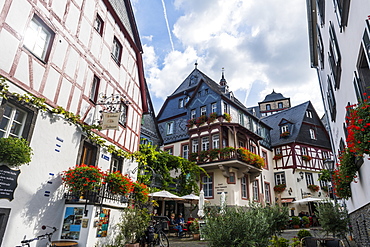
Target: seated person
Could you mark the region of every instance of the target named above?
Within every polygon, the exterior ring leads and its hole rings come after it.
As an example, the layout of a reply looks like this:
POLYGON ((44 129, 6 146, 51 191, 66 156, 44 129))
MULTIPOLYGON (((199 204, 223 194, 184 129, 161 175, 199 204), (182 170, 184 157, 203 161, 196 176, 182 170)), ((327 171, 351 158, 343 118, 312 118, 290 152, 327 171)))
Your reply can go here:
POLYGON ((180 238, 183 234, 183 230, 185 226, 185 222, 184 217, 183 219, 181 212, 175 222, 175 228, 178 229, 179 233, 180 238))

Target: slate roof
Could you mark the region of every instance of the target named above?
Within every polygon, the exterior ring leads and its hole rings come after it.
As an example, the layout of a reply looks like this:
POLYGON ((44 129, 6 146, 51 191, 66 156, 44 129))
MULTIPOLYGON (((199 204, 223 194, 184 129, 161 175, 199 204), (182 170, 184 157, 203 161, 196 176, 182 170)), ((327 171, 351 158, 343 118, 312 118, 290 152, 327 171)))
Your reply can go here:
POLYGON ((265 117, 260 120, 273 128, 270 132, 271 140, 271 144, 273 147, 283 145, 294 142, 298 137, 307 108, 311 105, 311 101, 306 102, 301 104, 271 115, 265 117), (292 123, 292 127, 290 130, 290 135, 285 138, 280 138, 280 127, 279 125, 283 119, 284 119, 292 123))
POLYGON ((280 93, 276 93, 273 89, 273 92, 270 94, 266 95, 265 99, 261 102, 258 103, 260 103, 271 102, 279 100, 290 99, 285 97, 280 93))

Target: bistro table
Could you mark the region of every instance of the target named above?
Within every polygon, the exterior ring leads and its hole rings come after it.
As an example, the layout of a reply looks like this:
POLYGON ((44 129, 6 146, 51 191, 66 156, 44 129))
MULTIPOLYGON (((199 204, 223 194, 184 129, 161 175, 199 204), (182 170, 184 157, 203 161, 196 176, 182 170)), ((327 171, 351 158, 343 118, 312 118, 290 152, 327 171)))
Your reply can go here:
POLYGON ((77 246, 78 244, 78 242, 74 241, 62 240, 58 240, 60 241, 52 241, 51 246, 56 247, 70 247, 77 246))

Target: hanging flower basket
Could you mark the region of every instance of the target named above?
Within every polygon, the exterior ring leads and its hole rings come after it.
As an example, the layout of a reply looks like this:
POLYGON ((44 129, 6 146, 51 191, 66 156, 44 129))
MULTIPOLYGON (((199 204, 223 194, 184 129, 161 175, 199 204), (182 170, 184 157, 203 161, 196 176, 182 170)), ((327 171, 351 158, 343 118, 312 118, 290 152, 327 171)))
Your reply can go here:
POLYGON ((312 157, 308 155, 302 155, 302 160, 307 161, 307 162, 312 160, 312 157))
POLYGON ((118 170, 115 172, 106 174, 104 179, 104 183, 106 183, 109 191, 114 194, 125 195, 133 191, 133 184, 130 178, 121 174, 118 170))
POLYGON ((81 195, 83 192, 90 191, 97 191, 101 184, 104 174, 98 167, 83 165, 77 165, 76 167, 70 168, 66 171, 63 172, 62 177, 63 182, 68 188, 71 191, 81 195))
POLYGON ((306 187, 313 192, 318 192, 320 188, 318 185, 311 184, 306 187))
POLYGON ((147 202, 149 197, 149 191, 148 187, 144 184, 142 183, 134 182, 133 185, 133 193, 135 200, 143 203, 147 202))
POLYGON ((360 156, 364 154, 370 155, 370 105, 369 100, 370 96, 367 96, 365 92, 364 96, 367 97, 363 102, 356 105, 352 105, 347 107, 350 113, 346 120, 347 124, 348 135, 347 140, 348 147, 350 152, 355 153, 360 156))
POLYGON ((277 193, 282 193, 286 188, 286 184, 279 184, 274 186, 274 191, 277 193))
POLYGON ((6 138, 0 138, 0 162, 4 163, 11 168, 20 166, 21 165, 29 163, 31 161, 31 157, 33 154, 32 149, 29 145, 28 141, 22 138, 19 138, 10 137, 6 138))

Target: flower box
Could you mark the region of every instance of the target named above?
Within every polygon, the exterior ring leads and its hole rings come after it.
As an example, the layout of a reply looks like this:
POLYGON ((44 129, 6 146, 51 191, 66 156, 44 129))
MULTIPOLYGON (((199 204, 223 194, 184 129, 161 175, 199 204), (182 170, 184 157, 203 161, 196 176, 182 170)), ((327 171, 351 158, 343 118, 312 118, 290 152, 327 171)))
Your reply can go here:
POLYGON ((313 192, 318 192, 320 188, 318 185, 311 184, 306 187, 313 192))
POLYGON ((282 193, 286 188, 286 184, 279 184, 274 186, 274 191, 277 193, 282 193))
POLYGON ((313 158, 308 155, 302 155, 302 160, 307 161, 308 162, 312 160, 312 159, 313 158))

